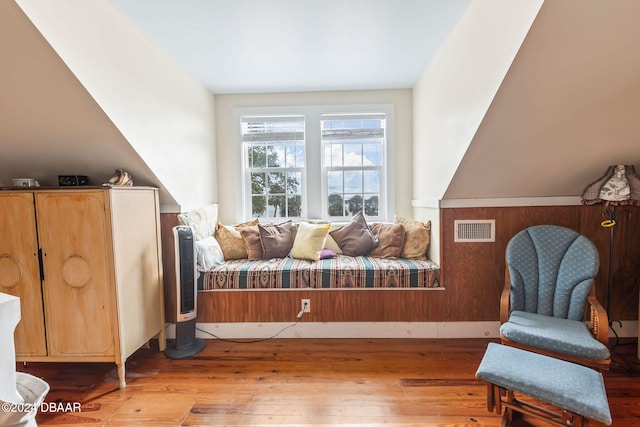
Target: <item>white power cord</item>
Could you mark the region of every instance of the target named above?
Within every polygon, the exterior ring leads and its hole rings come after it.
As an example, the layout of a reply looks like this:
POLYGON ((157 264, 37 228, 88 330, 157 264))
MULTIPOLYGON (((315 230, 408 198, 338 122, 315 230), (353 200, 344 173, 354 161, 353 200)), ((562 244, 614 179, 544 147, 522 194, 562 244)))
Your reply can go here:
POLYGON ((214 334, 210 332, 197 327, 195 329, 214 338, 221 341, 234 343, 245 344, 255 343, 262 342, 273 339, 279 336, 283 332, 288 329, 294 327, 302 317, 306 308, 308 304, 306 301, 297 316, 297 320, 293 323, 283 328, 275 334, 269 337, 250 340, 237 340, 221 338, 214 334))
POLYGON ((308 304, 305 300, 303 307, 297 315, 298 320, 299 319, 302 318, 303 315, 308 304))

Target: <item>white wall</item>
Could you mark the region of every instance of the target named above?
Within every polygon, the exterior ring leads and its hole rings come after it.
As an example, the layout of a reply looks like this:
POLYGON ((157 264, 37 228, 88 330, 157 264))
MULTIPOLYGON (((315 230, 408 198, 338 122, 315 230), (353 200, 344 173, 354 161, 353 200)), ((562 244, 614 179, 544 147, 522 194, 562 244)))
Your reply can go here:
POLYGON ((216 95, 216 115, 217 165, 220 182, 218 193, 220 221, 232 224, 238 220, 236 209, 238 195, 234 181, 239 163, 234 137, 234 126, 239 125, 233 121, 234 108, 243 107, 257 107, 354 104, 393 104, 395 108, 395 130, 394 134, 395 160, 395 213, 402 216, 411 217, 411 200, 413 180, 412 155, 412 92, 409 88, 398 90, 327 92, 265 94, 216 95))
POLYGON ((138 154, 149 166, 179 204, 216 202, 217 196, 214 112, 214 96, 198 81, 106 0, 81 1, 67 0, 17 0, 18 4, 138 154))
POLYGON ((543 0, 474 0, 414 87, 413 99, 414 129, 414 144, 413 155, 414 169, 413 217, 423 221, 432 220, 432 243, 429 256, 436 262, 440 262, 440 239, 439 204, 496 93, 542 4, 543 0))
POLYGON ((422 75, 414 88, 414 199, 422 201, 441 200, 463 156, 476 132, 534 19, 543 0, 475 0, 471 4, 434 59, 422 75))
POLYGON ((640 72, 640 24, 640 2, 631 0, 604 2, 597 0, 563 0, 544 3, 506 75, 444 196, 447 201, 452 199, 575 196, 579 199, 586 186, 604 174, 610 164, 640 164, 639 136, 640 130, 640 72))

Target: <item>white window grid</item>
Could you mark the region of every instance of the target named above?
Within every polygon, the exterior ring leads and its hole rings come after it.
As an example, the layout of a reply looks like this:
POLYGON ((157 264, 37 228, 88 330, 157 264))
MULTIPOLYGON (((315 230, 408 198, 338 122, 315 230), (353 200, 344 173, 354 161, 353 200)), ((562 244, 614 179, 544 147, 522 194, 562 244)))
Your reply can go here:
MULTIPOLYGON (((325 165, 320 122, 323 118, 347 115, 354 117, 369 117, 373 114, 384 115, 385 121, 385 136, 381 156, 381 166, 349 167, 343 167, 343 170, 377 170, 380 174, 380 196, 377 216, 366 216, 368 221, 387 221, 393 218, 394 155, 393 146, 393 135, 394 109, 392 104, 356 104, 358 105, 273 107, 242 107, 234 109, 234 123, 241 123, 243 119, 259 117, 295 116, 304 117, 305 124, 304 135, 305 165, 300 168, 284 168, 290 171, 300 172, 302 176, 301 215, 293 220, 327 220, 333 222, 349 221, 352 216, 348 214, 342 217, 328 215, 328 193, 327 176, 330 169, 325 165)), ((242 128, 237 124, 235 136, 238 158, 237 164, 236 195, 236 220, 240 222, 257 217, 251 213, 250 172, 247 166, 247 156, 242 137, 242 128)), ((261 218, 261 221, 273 221, 273 218, 261 218)))

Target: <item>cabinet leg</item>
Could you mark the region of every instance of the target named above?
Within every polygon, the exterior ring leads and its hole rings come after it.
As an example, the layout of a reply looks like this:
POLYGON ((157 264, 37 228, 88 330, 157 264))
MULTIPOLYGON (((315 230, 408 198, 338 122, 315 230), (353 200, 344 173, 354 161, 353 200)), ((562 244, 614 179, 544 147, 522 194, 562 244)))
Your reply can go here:
POLYGON ((161 352, 165 351, 166 347, 166 329, 164 326, 160 331, 158 335, 159 349, 161 352))
POLYGON ((120 383, 119 386, 120 388, 124 388, 126 387, 125 374, 125 364, 123 363, 119 365, 117 365, 117 369, 118 377, 120 383))

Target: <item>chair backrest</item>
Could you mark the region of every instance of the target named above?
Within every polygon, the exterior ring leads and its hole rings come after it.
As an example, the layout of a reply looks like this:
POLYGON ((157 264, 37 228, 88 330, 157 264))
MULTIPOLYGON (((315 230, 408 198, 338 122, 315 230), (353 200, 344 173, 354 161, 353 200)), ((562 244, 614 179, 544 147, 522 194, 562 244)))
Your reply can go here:
POLYGON ((541 225, 527 228, 516 234, 508 244, 506 252, 506 261, 511 283, 511 311, 515 310, 574 320, 583 320, 587 297, 599 268, 599 257, 597 249, 589 239, 575 231, 567 228, 553 225, 541 225))

